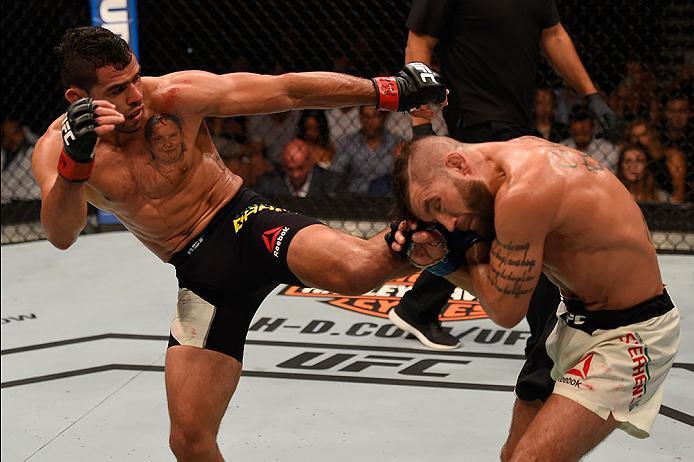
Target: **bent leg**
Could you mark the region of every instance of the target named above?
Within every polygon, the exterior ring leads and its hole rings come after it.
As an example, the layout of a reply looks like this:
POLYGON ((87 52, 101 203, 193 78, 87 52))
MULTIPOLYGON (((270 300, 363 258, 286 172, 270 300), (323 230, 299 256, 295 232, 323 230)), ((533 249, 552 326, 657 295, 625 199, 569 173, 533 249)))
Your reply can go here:
POLYGON ((217 432, 230 400, 237 386, 241 371, 242 364, 234 358, 215 351, 202 349, 196 347, 177 345, 167 349, 165 372, 166 388, 171 425, 169 442, 171 449, 179 461, 223 461, 216 442, 217 432))
POLYGON ((577 403, 561 395, 553 394, 542 407, 530 424, 518 443, 510 461, 576 461, 593 448, 616 428, 618 424, 611 415, 605 420, 596 414, 577 403))
POLYGON ((346 294, 361 294, 397 275, 409 274, 415 271, 409 264, 389 250, 383 238, 385 231, 367 240, 358 238, 322 225, 312 225, 300 230, 293 238, 288 249, 287 262, 290 269, 303 283, 309 286, 346 294))
POLYGON ((527 401, 517 398, 514 404, 511 425, 507 439, 502 448, 501 453, 501 461, 505 462, 510 460, 520 440, 526 432, 531 423, 544 404, 541 400, 527 401))

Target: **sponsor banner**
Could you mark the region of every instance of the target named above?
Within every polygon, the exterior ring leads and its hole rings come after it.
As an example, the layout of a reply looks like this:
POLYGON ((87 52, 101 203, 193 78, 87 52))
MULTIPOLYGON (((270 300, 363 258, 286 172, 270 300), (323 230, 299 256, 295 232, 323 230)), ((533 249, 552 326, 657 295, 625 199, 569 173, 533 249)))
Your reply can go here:
POLYGON ((139 57, 138 46, 137 19, 136 0, 91 0, 91 15, 92 25, 106 28, 123 38, 130 46, 137 57, 139 57))
MULTIPOLYGON (((419 273, 410 276, 389 281, 365 294, 357 296, 345 296, 319 289, 294 286, 287 286, 278 292, 279 296, 296 297, 321 298, 323 303, 362 314, 383 318, 387 318, 389 310, 399 304, 400 300, 405 293, 410 290, 419 275, 419 273)), ((483 319, 487 317, 479 302, 470 294, 457 287, 441 313, 440 320, 445 321, 453 321, 483 319)))

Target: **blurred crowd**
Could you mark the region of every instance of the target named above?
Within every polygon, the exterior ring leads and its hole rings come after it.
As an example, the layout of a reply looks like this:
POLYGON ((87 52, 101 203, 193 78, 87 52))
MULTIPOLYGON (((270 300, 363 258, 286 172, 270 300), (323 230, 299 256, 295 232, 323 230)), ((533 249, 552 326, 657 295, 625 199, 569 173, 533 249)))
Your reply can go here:
MULTIPOLYGON (((390 195, 391 166, 403 143, 412 137, 409 116, 399 113, 388 113, 366 106, 326 110, 310 110, 244 117, 207 119, 207 124, 219 153, 227 167, 243 178, 246 185, 269 197, 288 195, 298 197, 351 194, 390 195)), ((692 65, 684 64, 671 82, 659 85, 647 66, 636 60, 627 60, 622 81, 606 98, 620 118, 620 136, 603 137, 588 110, 577 102, 580 98, 565 88, 539 88, 535 93, 534 112, 537 135, 551 141, 579 149, 604 164, 622 181, 637 201, 672 203, 694 202, 694 120, 692 108, 692 65)), ((31 173, 31 155, 37 138, 18 118, 6 117, 2 124, 2 203, 40 199, 40 194, 31 173)), ((440 135, 448 134, 441 113, 433 121, 434 131, 440 135)), ((336 71, 349 71, 347 64, 336 59, 336 71)))

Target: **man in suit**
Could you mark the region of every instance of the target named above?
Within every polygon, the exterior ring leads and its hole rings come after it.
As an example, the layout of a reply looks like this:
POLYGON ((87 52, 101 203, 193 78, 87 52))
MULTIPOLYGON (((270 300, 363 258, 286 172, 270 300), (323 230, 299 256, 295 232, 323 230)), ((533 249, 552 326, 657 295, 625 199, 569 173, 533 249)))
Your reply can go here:
POLYGON ((253 189, 262 195, 269 196, 277 196, 312 197, 326 195, 334 193, 339 183, 339 177, 334 173, 315 165, 310 158, 308 147, 305 141, 298 139, 294 139, 285 146, 281 160, 281 171, 274 170, 266 173, 258 179, 253 189))

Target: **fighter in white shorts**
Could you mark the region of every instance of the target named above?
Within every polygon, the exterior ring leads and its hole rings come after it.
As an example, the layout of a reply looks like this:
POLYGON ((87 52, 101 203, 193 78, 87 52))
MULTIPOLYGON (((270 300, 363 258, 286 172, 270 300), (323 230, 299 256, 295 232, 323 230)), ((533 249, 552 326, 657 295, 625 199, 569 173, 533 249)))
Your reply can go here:
POLYGON ((665 290, 653 244, 639 208, 621 182, 604 167, 584 153, 534 137, 525 137, 506 142, 466 144, 444 137, 426 137, 407 146, 396 161, 394 190, 403 219, 389 242, 391 249, 475 294, 491 319, 507 329, 521 322, 527 311, 530 298, 542 272, 561 289, 563 300, 553 324, 547 326, 547 341, 530 353, 522 374, 534 375, 544 387, 543 377, 551 372, 555 388, 546 401, 516 400, 510 433, 501 453, 502 460, 577 460, 618 427, 639 438, 648 436, 662 400, 663 384, 679 346, 679 314, 665 290), (417 220, 442 226, 445 230, 427 228, 417 233, 417 220))

